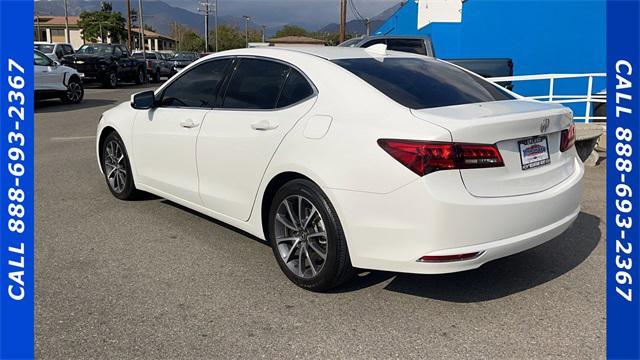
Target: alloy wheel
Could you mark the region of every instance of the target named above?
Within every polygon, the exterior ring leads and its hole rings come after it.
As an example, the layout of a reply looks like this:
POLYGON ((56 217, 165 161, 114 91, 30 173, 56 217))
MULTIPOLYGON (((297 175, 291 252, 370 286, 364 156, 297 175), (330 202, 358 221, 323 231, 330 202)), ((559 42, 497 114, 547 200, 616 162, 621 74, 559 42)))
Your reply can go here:
POLYGON ((82 94, 82 86, 78 83, 74 81, 71 81, 68 87, 67 94, 67 98, 70 102, 75 103, 79 101, 80 101, 82 94))
POLYGON ((328 238, 324 222, 320 213, 311 201, 302 195, 291 195, 283 200, 279 206, 274 220, 275 238, 277 248, 282 260, 293 274, 302 278, 313 278, 322 270, 326 262, 328 250, 328 238))
POLYGON ((117 75, 115 73, 111 73, 109 76, 109 82, 112 88, 117 86, 117 75))
POLYGON ((128 176, 124 153, 119 143, 114 140, 110 140, 105 146, 103 155, 105 160, 104 162, 105 172, 109 185, 114 192, 121 193, 124 191, 126 185, 127 177, 128 176))

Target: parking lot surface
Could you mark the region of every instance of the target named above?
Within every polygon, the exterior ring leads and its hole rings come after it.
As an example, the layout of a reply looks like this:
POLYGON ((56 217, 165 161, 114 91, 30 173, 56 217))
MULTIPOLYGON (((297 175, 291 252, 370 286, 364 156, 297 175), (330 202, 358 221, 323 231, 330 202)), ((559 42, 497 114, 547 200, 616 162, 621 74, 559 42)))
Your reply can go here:
POLYGON ((378 272, 364 273, 350 283, 327 294, 310 293, 291 284, 280 271, 269 246, 226 225, 154 196, 135 202, 121 202, 111 195, 98 168, 95 151, 95 131, 101 113, 149 86, 126 86, 113 90, 89 88, 82 104, 66 106, 53 101, 36 105, 36 356, 49 359, 120 358, 391 358, 584 359, 605 358, 605 163, 587 169, 581 213, 573 227, 560 237, 529 251, 490 263, 477 270, 457 274, 424 276, 378 272))

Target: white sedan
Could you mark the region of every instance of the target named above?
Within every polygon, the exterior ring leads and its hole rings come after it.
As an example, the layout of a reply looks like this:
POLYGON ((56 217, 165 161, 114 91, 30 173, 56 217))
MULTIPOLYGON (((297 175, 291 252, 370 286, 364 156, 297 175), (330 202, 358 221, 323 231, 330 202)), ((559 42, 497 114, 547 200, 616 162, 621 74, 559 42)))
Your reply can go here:
POLYGON ((572 112, 559 105, 525 100, 465 70, 437 59, 385 50, 383 45, 367 49, 339 48, 261 48, 227 51, 199 59, 154 92, 136 93, 131 100, 104 113, 98 127, 97 148, 100 168, 114 197, 128 200, 141 191, 153 193, 241 229, 270 243, 280 268, 292 282, 308 290, 323 291, 342 283, 358 268, 425 274, 445 273, 474 269, 487 262, 534 247, 563 233, 579 214, 584 169, 575 151, 572 112))

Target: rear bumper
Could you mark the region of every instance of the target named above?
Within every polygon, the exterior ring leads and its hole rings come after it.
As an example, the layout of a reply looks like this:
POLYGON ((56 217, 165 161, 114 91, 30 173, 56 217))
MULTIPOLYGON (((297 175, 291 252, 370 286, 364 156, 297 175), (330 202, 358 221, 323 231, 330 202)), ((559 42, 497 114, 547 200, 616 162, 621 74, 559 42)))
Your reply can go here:
POLYGON ((584 168, 577 158, 574 173, 561 183, 545 191, 527 195, 495 198, 481 198, 470 195, 465 188, 458 171, 442 171, 428 175, 388 194, 377 194, 338 190, 330 190, 330 196, 339 213, 346 233, 352 264, 360 268, 424 274, 447 273, 474 269, 489 261, 523 251, 541 244, 558 236, 568 228, 579 214, 584 168), (437 256, 476 253, 482 253, 472 259, 448 262, 417 262, 423 256, 437 256))

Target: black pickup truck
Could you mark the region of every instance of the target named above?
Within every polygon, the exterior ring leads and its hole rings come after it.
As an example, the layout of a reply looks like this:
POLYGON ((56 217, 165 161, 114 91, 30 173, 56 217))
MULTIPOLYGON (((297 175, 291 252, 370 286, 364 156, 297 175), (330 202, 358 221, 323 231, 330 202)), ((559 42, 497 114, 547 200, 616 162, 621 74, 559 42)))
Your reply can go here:
POLYGON ((79 72, 83 73, 86 79, 94 79, 102 82, 106 88, 116 88, 119 80, 128 81, 134 81, 137 85, 146 81, 146 66, 143 61, 133 58, 130 54, 126 46, 117 44, 84 44, 75 54, 65 56, 62 61, 63 64, 74 68, 79 72))
MULTIPOLYGON (((354 38, 346 41, 337 46, 344 47, 360 47, 364 48, 378 44, 386 44, 388 50, 400 51, 414 53, 427 56, 436 57, 432 42, 430 37, 419 37, 391 35, 383 35, 381 36, 369 36, 354 38)), ((486 78, 512 76, 513 74, 513 63, 512 59, 506 58, 479 58, 477 59, 443 59, 473 72, 486 78)), ((501 82, 499 84, 509 89, 513 88, 511 82, 501 82)))

